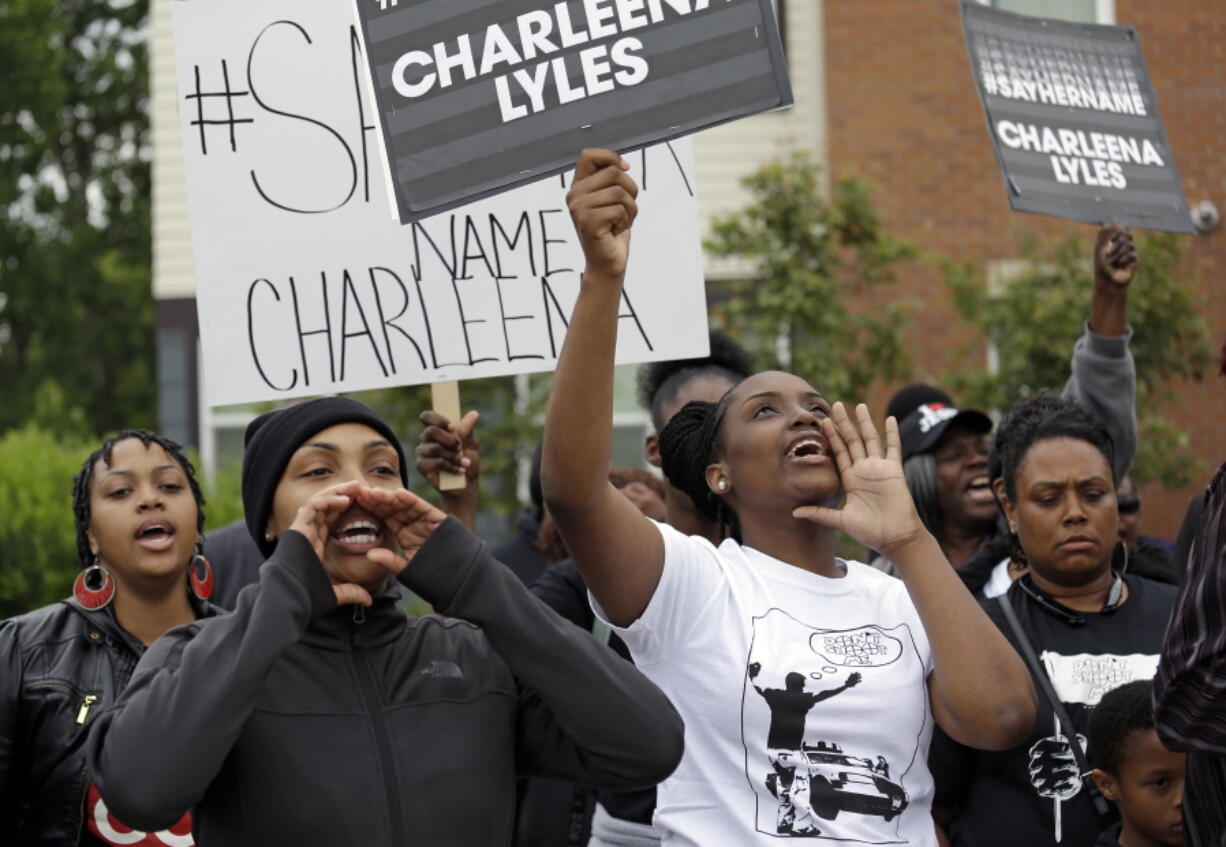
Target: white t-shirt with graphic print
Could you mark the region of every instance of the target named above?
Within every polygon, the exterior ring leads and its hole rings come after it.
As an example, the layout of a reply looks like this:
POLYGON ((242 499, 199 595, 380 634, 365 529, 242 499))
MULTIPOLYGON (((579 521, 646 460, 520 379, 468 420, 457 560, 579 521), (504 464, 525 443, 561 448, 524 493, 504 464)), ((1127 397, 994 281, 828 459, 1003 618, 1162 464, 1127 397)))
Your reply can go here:
MULTIPOLYGON (((931 667, 930 645, 903 582, 857 562, 841 562, 846 575, 832 579, 810 573, 728 540, 719 547, 657 523, 664 539, 665 561, 660 582, 644 614, 628 628, 613 627, 627 645, 637 666, 668 695, 685 720, 685 755, 676 772, 660 786, 655 821, 669 845, 776 845, 782 837, 860 844, 936 845, 930 809, 933 786, 926 762, 933 724, 926 684, 931 667)), ((608 619, 593 598, 596 615, 608 619)))

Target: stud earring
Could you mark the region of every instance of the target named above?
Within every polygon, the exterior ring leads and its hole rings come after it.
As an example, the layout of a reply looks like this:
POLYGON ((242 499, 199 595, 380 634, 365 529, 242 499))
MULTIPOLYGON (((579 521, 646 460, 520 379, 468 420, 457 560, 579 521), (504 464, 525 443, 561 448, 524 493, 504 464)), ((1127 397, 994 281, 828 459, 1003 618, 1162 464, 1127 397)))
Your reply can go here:
POLYGON ((271 531, 267 531, 264 535, 265 540, 270 543, 274 541, 275 537, 271 531))
POLYGON ((722 492, 727 490, 728 485, 726 480, 721 479, 717 485, 717 489, 722 492))

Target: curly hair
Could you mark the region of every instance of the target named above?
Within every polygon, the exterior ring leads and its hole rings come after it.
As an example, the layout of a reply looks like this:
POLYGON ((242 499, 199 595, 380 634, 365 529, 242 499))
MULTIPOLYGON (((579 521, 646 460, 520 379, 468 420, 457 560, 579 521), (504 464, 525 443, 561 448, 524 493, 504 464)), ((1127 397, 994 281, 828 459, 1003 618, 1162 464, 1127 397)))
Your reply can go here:
POLYGON ((108 469, 111 465, 114 447, 119 443, 129 439, 139 440, 146 448, 155 444, 163 449, 184 471, 197 506, 197 533, 202 544, 205 519, 204 506, 206 501, 196 478, 195 469, 177 442, 153 432, 142 429, 122 431, 107 440, 84 461, 78 473, 74 476, 72 492, 78 556, 83 569, 90 566, 94 559, 88 540, 88 530, 91 519, 90 493, 95 465, 100 459, 108 469))
POLYGON ((1129 740, 1134 734, 1154 728, 1155 724, 1153 709, 1153 680, 1133 680, 1106 693, 1091 713, 1087 734, 1087 747, 1092 752, 1095 766, 1102 770, 1115 775, 1126 758, 1125 752, 1129 740))
POLYGON ((998 428, 988 459, 989 478, 993 480, 1003 479, 1006 492, 1011 500, 1016 498, 1016 477, 1018 469, 1030 448, 1037 442, 1054 438, 1067 437, 1087 442, 1100 452, 1111 470, 1112 480, 1116 485, 1114 466, 1115 446, 1110 432, 1098 417, 1073 401, 1048 393, 1040 393, 1017 404, 1005 417, 998 428))
POLYGON ((723 378, 734 384, 751 375, 754 371, 750 354, 727 334, 717 330, 710 333, 710 355, 704 358, 648 363, 639 368, 636 377, 636 393, 640 406, 649 412, 657 432, 664 428, 663 407, 676 400, 681 389, 692 380, 703 377, 723 378))

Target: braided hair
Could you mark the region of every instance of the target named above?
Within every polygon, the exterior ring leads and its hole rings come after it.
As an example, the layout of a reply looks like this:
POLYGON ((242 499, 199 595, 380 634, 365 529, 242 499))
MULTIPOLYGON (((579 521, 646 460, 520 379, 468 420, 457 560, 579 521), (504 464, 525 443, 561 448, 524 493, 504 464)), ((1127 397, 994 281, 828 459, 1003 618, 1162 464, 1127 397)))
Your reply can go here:
POLYGON ((100 459, 106 467, 110 467, 114 448, 118 443, 130 439, 138 439, 146 448, 155 444, 163 449, 184 471, 197 506, 197 533, 202 543, 205 518, 203 508, 206 501, 196 478, 194 467, 177 442, 156 433, 142 429, 122 431, 107 440, 85 460, 79 472, 74 476, 72 493, 73 499, 73 511, 77 535, 77 550, 82 569, 89 567, 93 563, 94 557, 89 545, 88 530, 91 518, 90 493, 95 465, 100 459))
POLYGON ((663 420, 664 407, 675 401, 681 389, 694 379, 705 377, 723 378, 734 385, 754 373, 752 360, 747 351, 727 334, 717 330, 710 333, 710 355, 704 358, 657 362, 645 364, 638 371, 636 377, 636 394, 640 406, 649 412, 656 431, 660 432, 667 422, 663 420))
POLYGON ((659 438, 663 472, 670 483, 688 496, 701 516, 706 520, 717 523, 734 537, 739 536, 735 512, 710 490, 706 480, 706 469, 722 452, 722 426, 732 392, 731 388, 718 403, 695 401, 688 403, 669 420, 660 433, 659 438))

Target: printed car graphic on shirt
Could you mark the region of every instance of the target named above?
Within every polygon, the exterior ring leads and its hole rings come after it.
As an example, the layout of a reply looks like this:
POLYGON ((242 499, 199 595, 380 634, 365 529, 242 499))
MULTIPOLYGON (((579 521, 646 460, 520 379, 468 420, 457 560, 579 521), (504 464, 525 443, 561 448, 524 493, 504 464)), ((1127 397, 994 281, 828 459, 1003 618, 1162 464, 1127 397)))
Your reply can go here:
MULTIPOLYGON (((815 813, 823 819, 834 820, 841 811, 881 816, 885 821, 890 821, 904 810, 909 802, 906 792, 888 778, 888 767, 882 759, 875 763, 870 758, 847 755, 837 744, 818 741, 816 745, 804 745, 803 751, 810 781, 810 802, 815 813)), ((779 774, 773 773, 767 776, 766 785, 772 796, 779 796, 779 774)))

